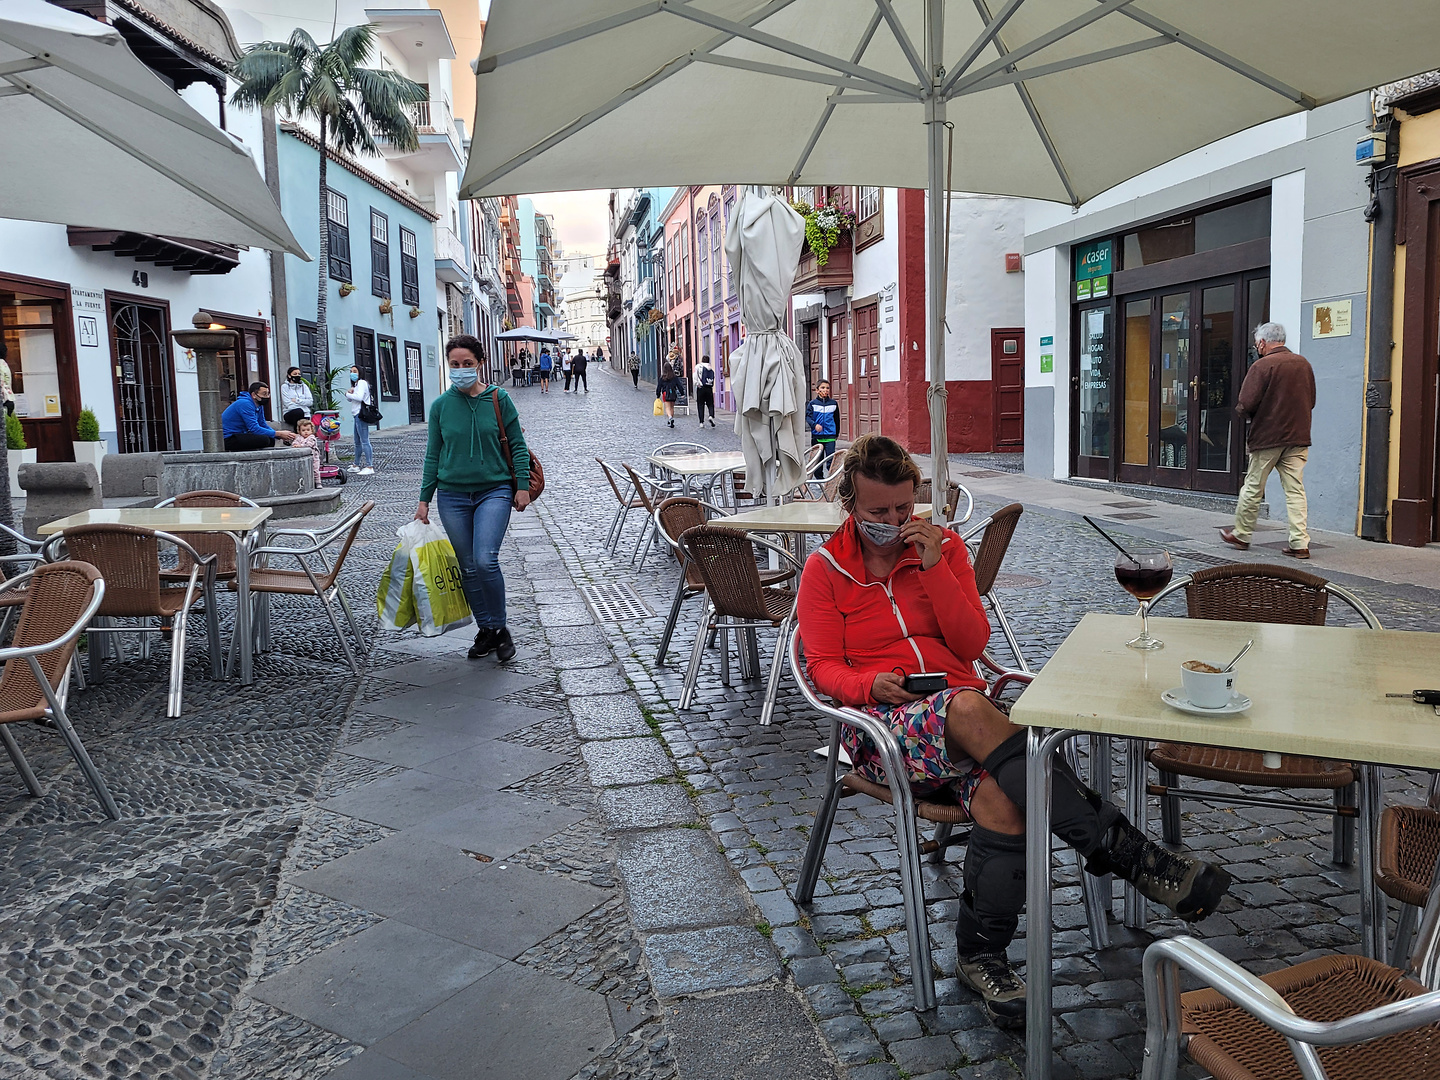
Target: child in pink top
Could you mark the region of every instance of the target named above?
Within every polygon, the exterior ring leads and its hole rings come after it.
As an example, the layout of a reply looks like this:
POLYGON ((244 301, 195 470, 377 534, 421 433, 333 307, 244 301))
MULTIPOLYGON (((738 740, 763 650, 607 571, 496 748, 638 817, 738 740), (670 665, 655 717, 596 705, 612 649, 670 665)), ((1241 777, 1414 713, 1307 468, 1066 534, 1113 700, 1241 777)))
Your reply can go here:
POLYGON ((318 490, 322 485, 320 469, 321 459, 319 444, 312 420, 303 417, 297 423, 297 436, 290 445, 291 448, 307 448, 311 450, 314 476, 314 485, 318 490))

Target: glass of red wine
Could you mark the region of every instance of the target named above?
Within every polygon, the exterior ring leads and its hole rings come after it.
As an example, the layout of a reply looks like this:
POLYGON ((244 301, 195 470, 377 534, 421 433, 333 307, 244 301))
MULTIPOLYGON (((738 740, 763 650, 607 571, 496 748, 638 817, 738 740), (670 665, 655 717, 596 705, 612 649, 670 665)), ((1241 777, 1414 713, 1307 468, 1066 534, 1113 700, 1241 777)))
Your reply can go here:
POLYGON ((1162 549, 1138 548, 1127 554, 1118 554, 1115 563, 1115 575, 1119 584, 1139 601, 1139 612, 1142 622, 1142 634, 1126 643, 1130 648, 1140 650, 1156 650, 1164 647, 1163 641, 1150 635, 1148 628, 1148 616, 1149 602, 1170 583, 1173 573, 1173 566, 1168 552, 1162 549))

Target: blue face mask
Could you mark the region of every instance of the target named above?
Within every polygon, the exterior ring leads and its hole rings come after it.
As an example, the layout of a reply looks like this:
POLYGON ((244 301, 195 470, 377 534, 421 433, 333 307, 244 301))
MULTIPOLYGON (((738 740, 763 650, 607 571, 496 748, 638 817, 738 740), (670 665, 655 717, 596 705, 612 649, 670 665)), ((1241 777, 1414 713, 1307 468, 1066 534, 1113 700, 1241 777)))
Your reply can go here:
POLYGON ((350 381, 353 385, 358 383, 359 379, 358 373, 353 373, 353 371, 350 375, 350 381))
POLYGON ((899 544, 901 527, 887 523, 862 520, 857 520, 857 525, 867 538, 878 547, 886 548, 899 544))
POLYGON ((475 385, 478 379, 478 369, 471 367, 450 368, 449 373, 451 384, 458 389, 463 391, 469 389, 475 385))

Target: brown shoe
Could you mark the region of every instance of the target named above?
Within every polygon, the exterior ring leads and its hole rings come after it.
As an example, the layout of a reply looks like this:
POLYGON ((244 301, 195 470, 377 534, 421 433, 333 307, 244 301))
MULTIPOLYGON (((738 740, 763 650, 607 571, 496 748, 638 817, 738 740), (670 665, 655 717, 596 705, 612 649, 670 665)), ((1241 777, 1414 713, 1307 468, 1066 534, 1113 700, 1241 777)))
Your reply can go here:
POLYGON ((1235 535, 1232 529, 1228 527, 1222 527, 1219 531, 1222 541, 1240 550, 1248 550, 1251 543, 1238 539, 1235 535))
POLYGON ((1288 546, 1282 549, 1282 554, 1301 560, 1309 560, 1311 556, 1308 548, 1293 549, 1288 546))

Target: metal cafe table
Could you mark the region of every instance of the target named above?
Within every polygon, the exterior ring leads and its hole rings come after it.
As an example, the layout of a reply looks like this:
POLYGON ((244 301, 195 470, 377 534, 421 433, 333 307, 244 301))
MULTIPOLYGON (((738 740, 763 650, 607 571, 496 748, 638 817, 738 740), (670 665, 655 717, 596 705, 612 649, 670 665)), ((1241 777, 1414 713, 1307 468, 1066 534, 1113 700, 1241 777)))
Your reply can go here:
MULTIPOLYGON (((809 501, 797 501, 779 505, 769 505, 729 516, 713 519, 710 524, 719 527, 732 528, 755 532, 779 532, 830 535, 837 531, 848 515, 839 502, 809 501)), ((928 520, 931 515, 931 504, 917 502, 913 512, 916 517, 928 520)))
POLYGON ((252 615, 249 592, 249 553, 263 542, 265 523, 273 515, 271 507, 191 507, 92 509, 44 524, 38 530, 41 537, 48 537, 69 528, 95 524, 122 524, 178 534, 188 533, 223 532, 234 534, 237 549, 236 568, 237 609, 235 632, 238 638, 240 683, 247 685, 253 682, 252 615))
MULTIPOLYGON (((1432 707, 1384 695, 1433 686, 1440 667, 1440 634, 1152 617, 1151 631, 1165 642, 1164 650, 1140 653, 1124 646, 1137 630, 1135 617, 1093 613, 1085 616, 1013 706, 1011 721, 1029 728, 1027 779, 1027 983, 1026 1074, 1029 1080, 1049 1080, 1051 1074, 1053 1005, 1050 808, 1053 753, 1069 739, 1086 733, 1130 739, 1127 814, 1143 830, 1146 814, 1144 742, 1166 741, 1320 757, 1355 762, 1359 768, 1358 872, 1361 884, 1362 946, 1367 957, 1384 957, 1385 907, 1374 881, 1376 829, 1383 800, 1380 766, 1440 770, 1440 718, 1432 707), (1254 702, 1243 714, 1213 718, 1185 714, 1162 703, 1160 693, 1181 684, 1180 663, 1192 659, 1225 662, 1251 637, 1257 643, 1238 668, 1236 689, 1254 702)), ((1127 888, 1126 922, 1143 924, 1143 898, 1127 888)))
POLYGON ((744 454, 738 451, 717 451, 712 453, 669 454, 650 454, 647 459, 648 463, 681 479, 685 496, 690 495, 692 482, 697 477, 709 477, 743 468, 745 464, 744 454))

